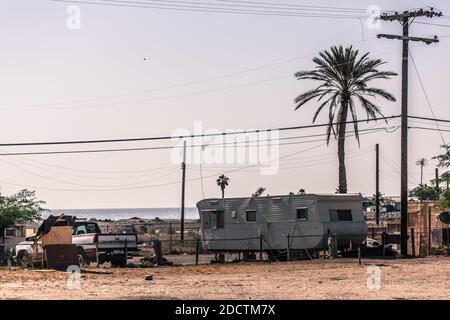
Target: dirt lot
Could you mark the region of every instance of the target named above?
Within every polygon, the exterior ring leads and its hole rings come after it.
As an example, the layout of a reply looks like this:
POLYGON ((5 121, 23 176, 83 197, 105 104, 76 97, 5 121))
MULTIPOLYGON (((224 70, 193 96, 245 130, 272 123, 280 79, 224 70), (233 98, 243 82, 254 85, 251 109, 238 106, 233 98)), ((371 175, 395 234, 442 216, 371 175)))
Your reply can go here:
POLYGON ((318 260, 283 263, 241 263, 221 265, 182 266, 139 269, 116 269, 90 268, 84 269, 81 275, 81 289, 69 289, 67 285, 67 273, 52 271, 35 271, 0 269, 0 299, 7 299, 450 299, 450 257, 437 257, 432 258, 400 260, 364 260, 360 267, 355 259, 318 260), (381 268, 381 289, 369 290, 367 286, 367 267, 377 265, 381 268), (154 279, 150 281, 144 280, 145 275, 153 275, 154 279))

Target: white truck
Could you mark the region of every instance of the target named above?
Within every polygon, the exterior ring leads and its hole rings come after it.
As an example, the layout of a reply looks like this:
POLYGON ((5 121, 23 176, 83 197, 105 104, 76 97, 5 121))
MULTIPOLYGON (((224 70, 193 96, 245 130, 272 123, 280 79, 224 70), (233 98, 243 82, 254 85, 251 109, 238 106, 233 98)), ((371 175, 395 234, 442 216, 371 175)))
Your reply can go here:
MULTIPOLYGON (((109 262, 114 266, 125 266, 130 252, 138 251, 137 234, 133 233, 113 234, 105 233, 101 233, 98 223, 86 221, 76 221, 72 227, 72 243, 77 246, 79 265, 88 264, 91 262, 97 262, 101 264, 105 262, 109 262)), ((40 240, 36 241, 36 236, 32 236, 17 245, 15 251, 15 259, 18 265, 25 266, 30 265, 32 253, 37 251, 38 254, 42 254, 43 250, 41 245, 40 240)))

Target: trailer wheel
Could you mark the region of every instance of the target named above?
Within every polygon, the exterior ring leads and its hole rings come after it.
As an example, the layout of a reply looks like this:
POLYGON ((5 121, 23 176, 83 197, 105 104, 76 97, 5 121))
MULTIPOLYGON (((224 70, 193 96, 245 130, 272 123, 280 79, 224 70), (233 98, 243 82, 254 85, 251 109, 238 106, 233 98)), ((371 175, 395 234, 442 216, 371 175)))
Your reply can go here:
POLYGON ((21 250, 23 251, 19 251, 17 255, 17 265, 24 268, 28 267, 30 261, 29 260, 29 256, 27 251, 21 250))

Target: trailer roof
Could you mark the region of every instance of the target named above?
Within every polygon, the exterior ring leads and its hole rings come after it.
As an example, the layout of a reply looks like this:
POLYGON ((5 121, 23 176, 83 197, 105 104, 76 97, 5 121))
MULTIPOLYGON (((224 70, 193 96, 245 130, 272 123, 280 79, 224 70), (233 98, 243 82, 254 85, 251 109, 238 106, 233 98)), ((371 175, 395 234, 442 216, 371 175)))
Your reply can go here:
POLYGON ((363 196, 359 193, 338 194, 324 193, 312 193, 308 194, 304 194, 284 195, 275 195, 252 197, 251 196, 245 197, 240 197, 218 198, 206 198, 199 201, 198 203, 205 201, 213 201, 228 200, 251 199, 265 199, 270 198, 293 197, 309 197, 326 198, 330 198, 334 199, 339 198, 359 198, 362 202, 363 196))

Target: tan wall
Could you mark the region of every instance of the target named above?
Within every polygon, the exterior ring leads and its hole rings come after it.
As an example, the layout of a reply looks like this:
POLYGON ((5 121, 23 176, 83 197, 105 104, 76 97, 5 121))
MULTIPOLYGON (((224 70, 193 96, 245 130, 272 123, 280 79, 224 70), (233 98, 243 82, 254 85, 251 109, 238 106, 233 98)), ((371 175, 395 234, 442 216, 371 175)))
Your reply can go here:
MULTIPOLYGON (((408 204, 408 234, 409 238, 408 245, 408 253, 411 254, 413 249, 411 239, 411 228, 414 228, 414 235, 415 255, 424 255, 428 253, 429 235, 429 230, 440 229, 448 227, 436 219, 437 216, 441 211, 435 208, 436 201, 410 201, 408 204), (431 228, 429 228, 429 221, 431 221, 431 228)), ((400 221, 394 220, 396 221, 381 221, 379 226, 375 226, 373 222, 369 223, 369 230, 372 227, 376 229, 376 234, 381 234, 381 232, 385 231, 389 233, 400 232, 400 221)), ((440 245, 432 242, 430 246, 435 247, 440 245)), ((372 236, 370 230, 368 236, 372 236)))

